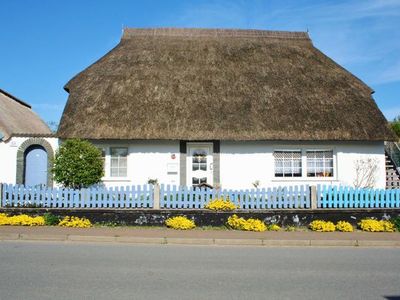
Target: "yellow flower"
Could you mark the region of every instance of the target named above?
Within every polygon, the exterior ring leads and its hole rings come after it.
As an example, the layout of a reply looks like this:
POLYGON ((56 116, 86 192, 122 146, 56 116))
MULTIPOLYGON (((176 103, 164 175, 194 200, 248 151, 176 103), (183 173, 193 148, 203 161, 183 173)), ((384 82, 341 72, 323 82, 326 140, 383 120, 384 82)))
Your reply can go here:
POLYGON ((339 221, 336 225, 336 230, 343 232, 353 232, 354 230, 353 226, 348 222, 344 221, 339 221))
POLYGON ((88 219, 71 216, 65 216, 60 222, 57 226, 66 227, 85 228, 92 227, 92 223, 88 219))
POLYGON ((229 211, 234 210, 238 208, 233 202, 228 199, 219 198, 211 201, 207 204, 205 206, 206 209, 214 210, 219 211, 229 211))
POLYGON ((374 232, 394 232, 395 228, 394 224, 389 221, 382 220, 380 221, 372 219, 362 219, 358 224, 363 231, 374 232))
POLYGON ((1 213, 0 216, 0 225, 22 226, 42 226, 46 223, 45 222, 44 218, 40 216, 34 217, 24 214, 12 216, 8 216, 7 214, 1 213))
POLYGON ((330 222, 331 221, 313 220, 309 225, 309 226, 312 231, 323 232, 331 232, 335 231, 336 227, 335 227, 334 223, 330 222))
POLYGON ((249 219, 240 218, 235 214, 228 218, 227 224, 233 229, 239 230, 252 231, 256 231, 261 232, 266 230, 267 228, 263 221, 256 219, 251 218, 249 219))
POLYGON ((168 218, 165 222, 166 226, 175 229, 186 230, 195 228, 196 226, 194 221, 187 218, 183 216, 175 216, 177 217, 168 218))
POLYGON ((281 227, 276 224, 271 224, 273 225, 269 225, 268 228, 269 231, 277 231, 281 230, 281 227))

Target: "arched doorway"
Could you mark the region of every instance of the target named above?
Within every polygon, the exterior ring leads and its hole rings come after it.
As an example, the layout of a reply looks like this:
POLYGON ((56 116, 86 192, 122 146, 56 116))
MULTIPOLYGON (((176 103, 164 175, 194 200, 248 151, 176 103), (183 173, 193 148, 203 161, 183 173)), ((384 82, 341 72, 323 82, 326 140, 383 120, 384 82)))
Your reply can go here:
POLYGON ((40 184, 44 184, 49 187, 53 187, 53 177, 51 172, 54 156, 54 152, 51 145, 44 138, 36 137, 32 137, 24 141, 20 146, 17 152, 16 181, 17 184, 35 185, 40 184), (46 170, 42 172, 44 163, 46 161, 46 170), (31 181, 29 178, 33 173, 32 178, 38 177, 31 181), (46 180, 43 180, 44 176, 46 176, 46 180), (35 163, 35 157, 37 158, 35 163), (26 166, 28 162, 29 166, 26 166), (40 171, 33 171, 38 170, 40 171))
POLYGON ((43 146, 37 145, 32 145, 26 149, 25 154, 25 161, 24 166, 25 164, 24 177, 24 185, 28 186, 47 185, 48 159, 48 155, 46 151, 43 146))

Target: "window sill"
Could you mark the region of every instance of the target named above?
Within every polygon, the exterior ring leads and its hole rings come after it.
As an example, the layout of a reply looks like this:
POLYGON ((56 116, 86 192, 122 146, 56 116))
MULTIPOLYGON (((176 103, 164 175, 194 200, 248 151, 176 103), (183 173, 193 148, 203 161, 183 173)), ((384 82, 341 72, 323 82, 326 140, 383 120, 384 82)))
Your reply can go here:
POLYGON ((339 180, 337 178, 333 177, 275 177, 270 181, 274 182, 285 181, 294 181, 303 182, 308 181, 319 182, 339 182, 339 180))
POLYGON ((102 178, 102 181, 105 182, 131 182, 131 180, 129 178, 125 177, 106 177, 102 178))

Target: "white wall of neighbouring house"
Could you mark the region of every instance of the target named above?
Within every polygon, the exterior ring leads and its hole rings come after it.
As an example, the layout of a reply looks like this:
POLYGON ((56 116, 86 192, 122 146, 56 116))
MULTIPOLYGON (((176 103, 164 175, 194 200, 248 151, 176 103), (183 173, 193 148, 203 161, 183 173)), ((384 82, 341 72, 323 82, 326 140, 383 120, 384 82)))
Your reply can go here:
POLYGON ((238 141, 221 141, 220 158, 220 178, 222 188, 253 188, 254 181, 259 181, 261 187, 288 185, 296 185, 309 184, 313 185, 320 184, 346 185, 353 186, 356 179, 361 176, 359 172, 357 176, 356 167, 357 161, 364 161, 370 159, 376 162, 377 169, 374 175, 376 188, 384 188, 386 183, 384 143, 380 142, 284 142, 258 141, 252 142, 238 141), (302 150, 303 155, 302 166, 304 168, 302 177, 289 178, 275 177, 275 169, 273 152, 276 150, 302 150), (306 150, 332 150, 334 157, 334 177, 307 177, 305 168, 307 164, 305 154, 306 150))
MULTIPOLYGON (((15 184, 16 182, 17 158, 17 154, 18 150, 22 144, 26 141, 32 137, 11 137, 9 140, 0 142, 0 183, 15 184)), ((55 152, 58 147, 58 139, 51 137, 44 137, 40 139, 46 140, 51 146, 54 152, 55 152)))
POLYGON ((180 158, 179 151, 179 141, 141 141, 127 140, 125 141, 91 141, 97 146, 105 150, 105 175, 102 180, 104 185, 108 187, 117 186, 139 185, 146 184, 149 179, 157 179, 160 184, 166 184, 179 185, 179 162, 180 158), (128 149, 127 166, 127 176, 123 177, 112 177, 110 172, 111 164, 111 157, 110 149, 113 147, 122 147, 128 149))

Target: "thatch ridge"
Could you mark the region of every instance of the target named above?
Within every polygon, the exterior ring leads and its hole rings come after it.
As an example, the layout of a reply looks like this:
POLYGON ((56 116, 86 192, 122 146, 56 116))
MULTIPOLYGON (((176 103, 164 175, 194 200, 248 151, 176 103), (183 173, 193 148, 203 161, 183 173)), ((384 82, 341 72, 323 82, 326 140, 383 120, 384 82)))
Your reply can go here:
POLYGON ((241 38, 245 37, 270 38, 295 39, 301 39, 310 40, 309 36, 307 32, 276 31, 267 30, 243 29, 220 29, 198 28, 125 28, 122 39, 127 39, 142 36, 159 36, 182 37, 237 37, 241 38))
POLYGON ((76 137, 95 139, 163 139, 186 140, 389 140, 394 138, 386 124, 386 120, 371 96, 371 90, 367 85, 315 48, 306 33, 298 33, 217 29, 126 29, 120 43, 103 57, 70 80, 65 87, 70 95, 61 120, 58 135, 63 138, 76 137))

